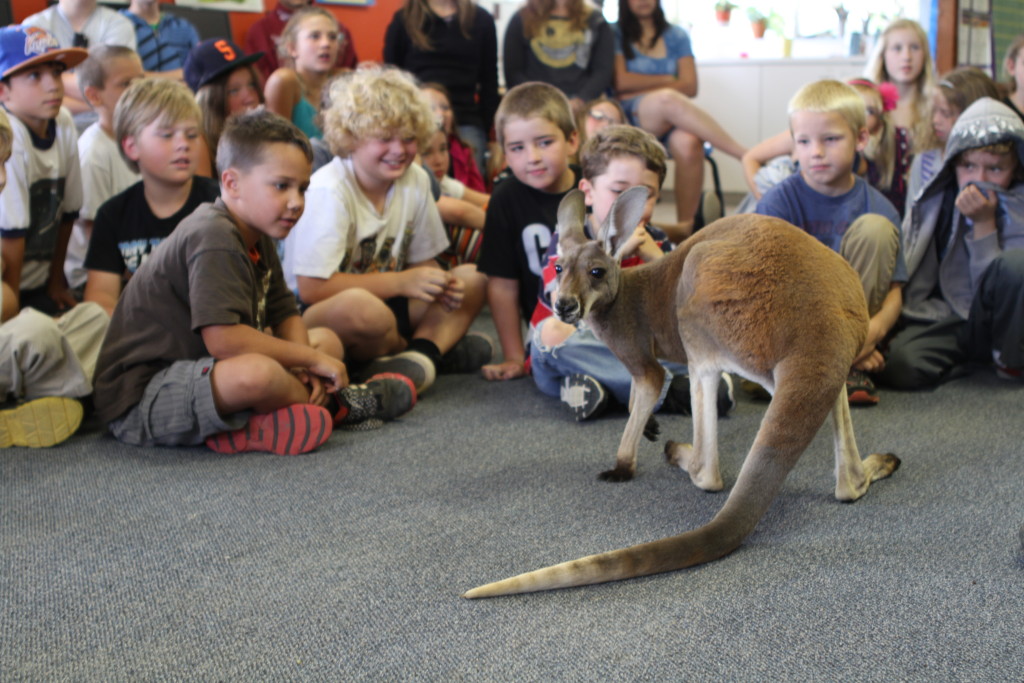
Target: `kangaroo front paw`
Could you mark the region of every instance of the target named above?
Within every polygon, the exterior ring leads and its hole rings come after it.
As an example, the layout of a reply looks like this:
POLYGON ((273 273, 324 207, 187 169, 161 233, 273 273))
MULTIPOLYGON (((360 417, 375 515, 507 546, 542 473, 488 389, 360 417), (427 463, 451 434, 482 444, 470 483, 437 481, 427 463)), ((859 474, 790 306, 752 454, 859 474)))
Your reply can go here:
POLYGON ((648 440, 654 442, 660 437, 660 425, 653 415, 648 420, 644 427, 643 436, 648 440))
POLYGON ((634 476, 634 469, 620 466, 600 473, 599 478, 605 481, 614 482, 623 482, 631 480, 634 476))

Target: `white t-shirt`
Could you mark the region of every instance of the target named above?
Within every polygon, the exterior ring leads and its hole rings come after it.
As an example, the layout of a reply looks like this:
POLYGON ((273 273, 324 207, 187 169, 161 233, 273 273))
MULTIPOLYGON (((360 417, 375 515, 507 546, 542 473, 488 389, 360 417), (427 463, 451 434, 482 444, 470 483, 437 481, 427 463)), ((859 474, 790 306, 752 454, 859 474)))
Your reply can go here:
POLYGON ((327 279, 336 272, 357 273, 400 271, 408 265, 433 258, 448 246, 448 238, 432 195, 429 178, 424 168, 414 164, 394 183, 388 193, 383 214, 379 213, 359 189, 351 159, 334 158, 314 174, 305 196, 306 202, 304 214, 285 241, 283 264, 287 285, 297 292, 297 275, 327 279))
MULTIPOLYGON (((98 121, 84 131, 78 141, 78 149, 82 173, 83 202, 79 215, 80 220, 94 220, 97 211, 104 202, 139 181, 141 176, 130 169, 120 153, 116 141, 102 130, 98 121)), ((64 269, 69 285, 73 288, 83 285, 88 277, 83 266, 90 238, 80 223, 76 221, 68 246, 64 269)))
POLYGON ((12 155, 6 164, 7 187, 0 195, 0 229, 5 237, 24 236, 26 240, 25 257, 22 267, 20 285, 22 290, 34 289, 46 284, 49 277, 49 267, 61 221, 65 215, 78 213, 82 204, 82 187, 77 142, 77 132, 68 109, 62 107, 56 118, 56 130, 55 139, 48 149, 39 149, 33 145, 30 131, 16 116, 8 115, 13 133, 12 155))
MULTIPOLYGON (((130 20, 115 11, 103 6, 98 6, 86 22, 81 32, 88 39, 89 47, 96 47, 103 44, 128 46, 133 50, 137 49, 135 30, 130 20)), ((73 47, 75 31, 57 5, 52 6, 25 19, 23 25, 43 28, 54 36, 62 48, 73 47)))

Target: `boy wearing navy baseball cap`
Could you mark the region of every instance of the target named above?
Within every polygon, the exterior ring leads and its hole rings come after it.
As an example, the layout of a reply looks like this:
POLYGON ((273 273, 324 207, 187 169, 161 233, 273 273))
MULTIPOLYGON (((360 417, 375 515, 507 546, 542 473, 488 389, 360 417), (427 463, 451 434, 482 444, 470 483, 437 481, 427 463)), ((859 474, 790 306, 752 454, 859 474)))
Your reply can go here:
POLYGON ((12 154, 6 165, 8 185, 0 200, 0 255, 4 259, 3 279, 19 296, 20 307, 31 306, 51 315, 74 306, 76 302, 65 280, 63 262, 73 222, 83 202, 76 130, 70 113, 63 107, 64 89, 61 74, 88 58, 87 50, 80 48, 61 48, 55 38, 43 29, 32 27, 8 26, 0 29, 0 101, 8 113, 13 131, 12 154))

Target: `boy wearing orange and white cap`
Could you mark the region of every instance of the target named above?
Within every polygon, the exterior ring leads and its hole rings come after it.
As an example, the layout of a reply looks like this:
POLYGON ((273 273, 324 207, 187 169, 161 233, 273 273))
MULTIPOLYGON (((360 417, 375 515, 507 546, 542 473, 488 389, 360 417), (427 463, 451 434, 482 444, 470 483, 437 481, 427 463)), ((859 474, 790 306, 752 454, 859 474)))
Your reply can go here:
POLYGON ((31 306, 51 315, 76 305, 63 274, 63 263, 72 225, 82 204, 82 191, 76 130, 69 112, 62 106, 64 95, 62 73, 83 61, 89 55, 84 48, 60 48, 56 39, 42 28, 7 26, 0 30, 0 100, 9 115, 13 134, 12 153, 6 164, 8 185, 0 200, 0 235, 2 239, 3 279, 19 297, 21 306, 31 306))

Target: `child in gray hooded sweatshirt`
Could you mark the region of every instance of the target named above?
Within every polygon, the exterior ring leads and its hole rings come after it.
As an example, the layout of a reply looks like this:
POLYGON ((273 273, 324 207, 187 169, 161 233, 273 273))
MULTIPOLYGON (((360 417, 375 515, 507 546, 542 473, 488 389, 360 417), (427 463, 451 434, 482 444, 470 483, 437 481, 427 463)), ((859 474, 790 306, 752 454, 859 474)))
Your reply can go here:
POLYGON ((882 384, 901 389, 923 389, 960 374, 969 360, 993 365, 1001 377, 1020 380, 1024 375, 1024 161, 1024 123, 1006 105, 987 97, 973 103, 958 119, 948 139, 943 167, 914 200, 903 222, 903 242, 908 273, 901 316, 889 339, 884 369, 875 378, 882 384))

